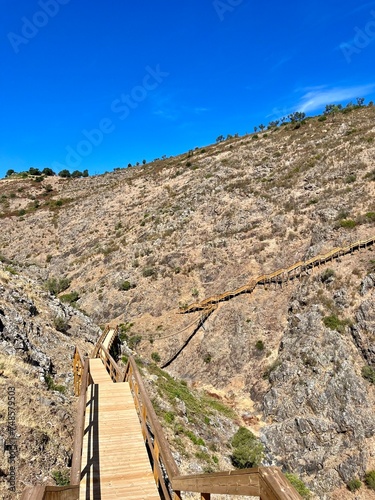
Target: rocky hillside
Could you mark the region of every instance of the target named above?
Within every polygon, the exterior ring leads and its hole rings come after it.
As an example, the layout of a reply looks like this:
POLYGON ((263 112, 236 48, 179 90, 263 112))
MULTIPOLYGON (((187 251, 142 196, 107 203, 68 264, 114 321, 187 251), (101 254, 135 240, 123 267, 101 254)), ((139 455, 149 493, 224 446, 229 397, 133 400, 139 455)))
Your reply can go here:
POLYGON ((59 471, 63 473, 67 470, 71 455, 72 436, 75 419, 75 401, 72 395, 73 382, 71 370, 72 356, 76 343, 80 346, 83 352, 91 351, 100 329, 79 311, 63 304, 31 279, 23 277, 15 266, 0 264, 0 455, 2 459, 0 467, 0 492, 4 499, 17 498, 8 492, 9 483, 5 476, 9 472, 8 455, 4 455, 4 446, 17 444, 17 490, 21 492, 25 484, 41 482, 52 473, 59 471), (8 417, 8 403, 7 392, 8 388, 14 388, 15 394, 16 427, 14 437, 7 431, 8 417))
MULTIPOLYGON (((371 492, 363 488, 354 494, 344 489, 347 482, 375 467, 374 385, 362 376, 363 367, 375 368, 374 254, 372 247, 344 257, 282 287, 257 288, 250 296, 245 294, 221 304, 203 324, 200 312, 182 315, 179 307, 242 285, 256 276, 284 267, 355 240, 375 235, 375 107, 369 107, 287 125, 254 135, 235 138, 175 157, 86 179, 45 178, 42 182, 14 177, 0 181, 0 253, 4 262, 41 287, 53 280, 69 280, 70 288, 63 292, 98 324, 123 324, 128 344, 146 359, 160 359, 160 364, 192 387, 202 388, 233 407, 260 437, 267 452, 266 463, 280 465, 302 477, 319 498, 371 498, 371 492)), ((60 372, 68 373, 69 365, 63 365, 60 372)))

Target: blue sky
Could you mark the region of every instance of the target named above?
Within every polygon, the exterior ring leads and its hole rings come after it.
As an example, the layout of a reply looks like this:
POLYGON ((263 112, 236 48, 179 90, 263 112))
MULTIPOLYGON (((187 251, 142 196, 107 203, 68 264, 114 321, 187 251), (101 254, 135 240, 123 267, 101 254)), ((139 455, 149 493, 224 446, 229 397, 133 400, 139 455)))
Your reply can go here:
POLYGON ((252 132, 255 125, 268 122, 298 109, 312 115, 321 112, 325 104, 353 100, 357 97, 375 100, 375 2, 352 0, 268 2, 249 0, 157 0, 112 0, 108 2, 96 0, 0 0, 2 11, 0 22, 1 91, 0 154, 0 178, 8 169, 23 170, 31 167, 78 170, 87 169, 94 174, 167 155, 173 155, 214 142, 219 135, 252 132))

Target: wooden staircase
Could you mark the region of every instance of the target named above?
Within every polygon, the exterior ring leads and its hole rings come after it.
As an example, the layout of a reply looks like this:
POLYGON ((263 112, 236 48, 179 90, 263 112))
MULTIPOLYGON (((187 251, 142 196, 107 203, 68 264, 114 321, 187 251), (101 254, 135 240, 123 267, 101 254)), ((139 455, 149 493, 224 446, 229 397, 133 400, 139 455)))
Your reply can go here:
POLYGON ((134 358, 130 358, 124 373, 108 352, 117 336, 117 330, 108 330, 101 335, 93 351, 91 358, 84 360, 80 351, 76 348, 73 363, 75 393, 79 398, 70 481, 71 485, 63 487, 43 485, 28 487, 22 493, 21 500, 108 500, 112 499, 155 500, 182 500, 182 491, 198 493, 201 499, 210 500, 211 494, 251 496, 266 500, 301 500, 300 496, 288 482, 277 467, 263 467, 243 470, 184 476, 180 475, 166 439, 148 396, 134 358))
POLYGON ((81 476, 79 498, 89 500, 100 499, 116 499, 153 500, 160 499, 149 460, 133 398, 128 382, 113 382, 100 359, 89 359, 92 382, 87 389, 85 424, 85 430, 82 449, 81 476))

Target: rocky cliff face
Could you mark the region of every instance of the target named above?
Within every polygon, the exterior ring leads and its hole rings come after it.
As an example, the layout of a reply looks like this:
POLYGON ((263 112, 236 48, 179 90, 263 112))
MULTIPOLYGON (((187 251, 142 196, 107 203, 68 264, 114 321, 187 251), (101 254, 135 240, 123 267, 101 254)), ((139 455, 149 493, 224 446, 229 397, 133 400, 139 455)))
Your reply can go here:
MULTIPOLYGON (((373 350, 373 335, 367 329, 368 320, 374 326, 372 318, 375 310, 375 290, 372 284, 374 276, 370 275, 362 284, 363 298, 356 297, 359 301, 355 324, 333 330, 325 326, 322 320, 327 314, 327 307, 322 301, 318 283, 309 283, 298 288, 293 296, 288 315, 288 324, 284 332, 278 355, 279 364, 269 376, 271 386, 262 400, 264 414, 268 424, 263 431, 263 438, 271 457, 292 470, 302 471, 313 478, 314 489, 321 498, 329 498, 327 493, 340 485, 342 481, 347 484, 352 478, 364 474, 370 463, 374 463, 375 438, 374 391, 361 375, 361 367, 365 365, 369 350, 373 350), (358 331, 365 337, 362 348, 358 350, 358 331), (370 341, 372 347, 367 347, 370 341)), ((335 303, 342 309, 350 308, 342 288, 331 294, 334 280, 325 292, 326 297, 336 297, 335 303)))
POLYGON ((85 352, 91 348, 100 330, 88 318, 78 311, 61 303, 29 278, 22 277, 20 270, 0 263, 0 454, 2 458, 0 468, 0 492, 3 499, 16 498, 9 490, 9 446, 13 439, 7 430, 8 419, 7 389, 13 387, 15 396, 16 426, 15 438, 17 446, 16 471, 17 491, 21 492, 24 485, 43 481, 49 477, 52 471, 65 471, 70 463, 75 415, 75 402, 72 396, 72 380, 71 365, 75 344, 79 344, 85 352), (55 322, 57 317, 64 318, 67 324, 63 332, 56 331, 55 322))
MULTIPOLYGON (((97 323, 125 323, 130 344, 146 359, 156 352, 171 373, 186 380, 187 384, 204 388, 235 407, 265 443, 268 461, 293 470, 304 478, 320 498, 335 498, 333 491, 367 469, 375 468, 373 429, 374 387, 360 374, 364 365, 374 366, 374 253, 370 248, 345 257, 283 287, 257 287, 251 295, 243 295, 221 304, 203 324, 201 313, 180 314, 179 306, 237 287, 256 277, 353 241, 373 236, 375 229, 375 108, 369 107, 319 121, 314 117, 298 128, 288 125, 254 136, 236 138, 173 158, 88 179, 44 179, 42 183, 16 178, 0 181, 0 254, 3 261, 22 270, 22 274, 42 286, 48 278, 70 278, 70 291, 79 293, 78 305, 97 323)), ((22 306, 28 319, 25 329, 21 319, 14 321, 19 333, 9 342, 11 327, 0 314, 3 343, 6 329, 8 352, 16 352, 16 346, 26 346, 39 371, 58 364, 37 344, 38 328, 55 347, 74 344, 73 339, 55 333, 53 327, 41 330, 40 315, 31 316, 29 299, 22 306), (41 359, 31 345, 48 355, 41 359)), ((49 297, 40 297, 39 311, 47 298, 51 317, 74 314, 49 297)), ((77 339, 91 331, 82 318, 72 330, 77 339)), ((66 375, 70 370, 68 362, 57 369, 66 375)))

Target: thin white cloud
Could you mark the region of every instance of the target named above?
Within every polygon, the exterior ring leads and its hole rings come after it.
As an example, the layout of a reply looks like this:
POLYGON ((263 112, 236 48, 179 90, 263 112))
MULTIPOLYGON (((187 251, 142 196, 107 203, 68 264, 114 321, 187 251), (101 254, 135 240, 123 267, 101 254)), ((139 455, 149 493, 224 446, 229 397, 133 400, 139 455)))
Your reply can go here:
POLYGON ((287 63, 292 59, 292 56, 284 56, 286 57, 282 57, 273 67, 271 67, 270 71, 273 72, 275 71, 286 64, 287 63))
POLYGON ((301 98, 299 103, 297 104, 296 109, 306 113, 317 110, 328 104, 339 103, 359 97, 364 97, 375 91, 375 84, 370 84, 366 85, 347 87, 346 88, 340 87, 335 88, 319 87, 305 89, 305 93, 301 98))

